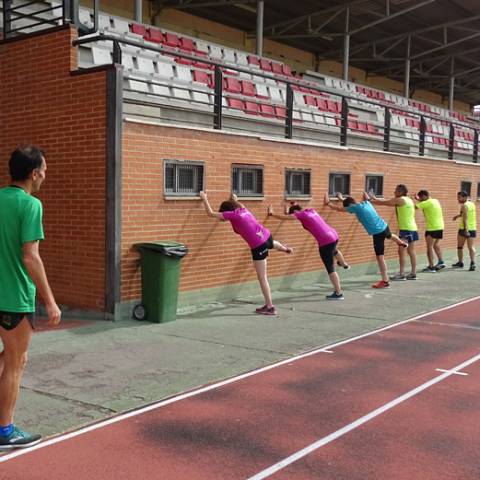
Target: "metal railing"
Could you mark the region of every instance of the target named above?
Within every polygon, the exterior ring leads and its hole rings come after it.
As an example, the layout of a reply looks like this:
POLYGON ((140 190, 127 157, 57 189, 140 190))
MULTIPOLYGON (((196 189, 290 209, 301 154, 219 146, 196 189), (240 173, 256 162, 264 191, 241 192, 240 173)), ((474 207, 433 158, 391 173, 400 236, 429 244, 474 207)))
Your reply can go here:
POLYGON ((22 3, 11 0, 2 0, 1 3, 3 15, 3 38, 8 39, 51 28, 70 23, 74 24, 79 30, 79 35, 85 35, 93 33, 98 30, 98 22, 99 0, 94 0, 94 7, 93 11, 94 17, 93 27, 91 28, 80 23, 79 16, 79 11, 80 7, 79 0, 60 0, 61 3, 45 1, 29 1, 27 0, 22 3), (17 26, 19 22, 21 25, 17 26))
MULTIPOLYGON (((213 123, 208 125, 217 130, 222 130, 224 121, 223 98, 239 98, 225 92, 224 83, 225 72, 232 71, 260 77, 266 80, 273 80, 278 84, 284 84, 286 89, 285 103, 282 105, 271 102, 263 102, 265 104, 282 107, 286 113, 274 117, 282 120, 284 127, 284 138, 292 139, 295 129, 309 130, 308 121, 299 123, 294 118, 296 112, 301 112, 294 109, 294 89, 299 90, 308 88, 310 95, 327 93, 341 98, 341 108, 338 116, 319 110, 318 115, 338 119, 336 126, 339 131, 339 145, 348 146, 352 133, 350 110, 360 109, 354 105, 361 104, 383 109, 384 125, 375 124, 376 136, 382 144, 383 152, 396 151, 392 146, 394 142, 412 144, 418 148, 418 155, 424 156, 426 147, 443 145, 446 149, 447 157, 453 160, 455 152, 467 157, 471 149, 471 159, 476 164, 478 159, 479 126, 469 125, 422 113, 413 112, 401 106, 389 105, 358 96, 353 96, 347 93, 340 93, 327 88, 323 89, 312 83, 289 77, 280 77, 261 72, 230 65, 183 53, 169 48, 157 47, 111 35, 99 34, 90 37, 75 40, 72 45, 79 46, 99 42, 111 41, 113 45, 113 63, 122 64, 122 44, 158 53, 160 55, 169 56, 209 65, 214 71, 213 94, 213 123), (418 117, 419 131, 411 132, 411 143, 404 136, 400 137, 397 133, 403 129, 392 126, 392 114, 399 114, 412 119, 418 117), (460 152, 455 135, 456 129, 469 130, 473 135, 472 148, 465 153, 460 152), (428 121, 433 121, 439 124, 448 125, 449 131, 448 142, 434 143, 433 138, 445 138, 445 136, 428 130, 428 121)), ((170 82, 163 84, 150 79, 146 80, 135 77, 135 81, 149 85, 170 86, 170 82)), ((136 100, 128 99, 127 102, 159 106, 146 100, 136 100)), ((205 91, 175 85, 176 89, 205 93, 205 91)), ((255 123, 270 123, 256 117, 255 123)), ((155 94, 159 97, 169 97, 164 94, 155 94)), ((363 138, 375 138, 372 134, 363 138)), ((263 103, 255 98, 257 104, 263 103)), ((355 131, 359 134, 367 132, 355 131)), ((138 93, 145 92, 139 89, 138 93)), ((149 96, 155 95, 149 92, 149 96)))

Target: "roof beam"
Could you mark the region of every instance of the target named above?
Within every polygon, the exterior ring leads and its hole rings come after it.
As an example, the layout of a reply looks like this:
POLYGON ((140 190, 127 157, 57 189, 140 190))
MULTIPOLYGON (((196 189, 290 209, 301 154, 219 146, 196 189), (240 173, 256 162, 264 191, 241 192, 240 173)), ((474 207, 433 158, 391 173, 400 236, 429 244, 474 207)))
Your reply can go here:
POLYGON ((166 3, 168 2, 160 2, 160 7, 163 9, 174 9, 181 10, 192 9, 196 9, 208 7, 227 6, 232 6, 248 4, 255 4, 257 0, 207 0, 200 3, 195 3, 191 0, 177 0, 177 1, 166 3))

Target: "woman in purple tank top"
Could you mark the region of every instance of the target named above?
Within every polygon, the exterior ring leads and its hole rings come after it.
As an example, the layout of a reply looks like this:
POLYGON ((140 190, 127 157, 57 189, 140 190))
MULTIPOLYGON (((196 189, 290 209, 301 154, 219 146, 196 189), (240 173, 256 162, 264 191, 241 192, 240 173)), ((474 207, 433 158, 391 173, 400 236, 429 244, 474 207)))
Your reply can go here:
POLYGON ((290 202, 290 208, 286 207, 284 215, 274 214, 272 206, 269 206, 268 215, 283 220, 299 220, 304 228, 315 238, 318 244, 320 256, 324 264, 334 289, 333 293, 325 296, 327 300, 343 300, 344 298, 341 289, 339 276, 335 270, 335 259, 337 264, 345 269, 350 269, 342 254, 337 248, 339 237, 335 229, 326 223, 324 219, 312 208, 303 209, 297 202, 290 202))
POLYGON ((240 235, 250 247, 254 265, 265 301, 265 305, 256 309, 255 313, 266 315, 276 315, 277 312, 272 302, 271 293, 267 275, 267 264, 268 250, 275 249, 288 254, 293 254, 293 249, 274 240, 268 229, 260 223, 248 209, 238 201, 236 195, 232 194, 229 200, 224 201, 220 206, 219 212, 214 212, 209 203, 206 192, 201 191, 200 196, 204 205, 207 215, 222 221, 230 221, 234 232, 240 235))

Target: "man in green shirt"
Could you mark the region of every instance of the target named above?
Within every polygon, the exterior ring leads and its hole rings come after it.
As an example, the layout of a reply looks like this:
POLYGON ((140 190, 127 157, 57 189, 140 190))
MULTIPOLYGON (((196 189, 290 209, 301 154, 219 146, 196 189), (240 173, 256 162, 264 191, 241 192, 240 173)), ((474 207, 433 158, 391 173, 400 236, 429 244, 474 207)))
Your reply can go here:
POLYGON ((434 273, 446 267, 442 258, 442 254, 439 242, 443 238, 444 222, 442 208, 440 202, 436 199, 430 198, 428 190, 420 190, 415 196, 416 203, 415 207, 423 211, 426 229, 425 234, 425 238, 427 246, 427 255, 429 264, 423 271, 434 273), (439 262, 435 265, 434 263, 435 253, 439 262))
POLYGON ((47 168, 43 152, 33 145, 15 149, 10 158, 9 165, 11 184, 0 190, 0 335, 3 345, 3 351, 0 355, 0 451, 31 446, 40 441, 40 435, 27 433, 19 429, 13 422, 15 408, 19 392, 20 383, 27 359, 27 354, 34 326, 33 317, 35 310, 35 297, 37 288, 45 303, 50 325, 58 325, 61 314, 48 283, 43 263, 39 254, 39 240, 44 239, 42 223, 42 206, 41 201, 31 195, 39 190, 45 178, 47 168))
POLYGON ((469 271, 475 271, 476 266, 475 261, 476 252, 475 249, 474 244, 476 236, 476 208, 474 203, 468 199, 468 192, 462 191, 457 193, 457 201, 461 206, 460 213, 452 218, 454 221, 460 218, 457 240, 457 246, 458 262, 452 265, 455 268, 463 268, 463 250, 465 242, 467 242, 468 249, 471 262, 470 263, 469 271))
POLYGON ((403 248, 400 245, 398 249, 399 261, 399 273, 389 278, 392 280, 416 280, 416 266, 417 262, 415 248, 415 242, 419 240, 418 232, 418 228, 415 221, 415 206, 413 200, 407 196, 408 190, 404 184, 400 184, 395 187, 394 197, 388 200, 382 200, 371 195, 371 202, 374 204, 395 207, 396 211, 399 230, 399 238, 408 243, 407 249, 403 248), (410 259, 411 267, 410 273, 406 274, 405 270, 407 253, 410 259))

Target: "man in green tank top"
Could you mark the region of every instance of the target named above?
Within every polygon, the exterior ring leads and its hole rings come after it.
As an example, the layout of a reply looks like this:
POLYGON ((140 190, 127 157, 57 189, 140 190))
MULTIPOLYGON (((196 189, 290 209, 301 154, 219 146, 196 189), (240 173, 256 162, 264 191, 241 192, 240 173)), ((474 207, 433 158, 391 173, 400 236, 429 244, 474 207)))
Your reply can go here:
POLYGON ((418 228, 415 221, 415 206, 413 200, 407 196, 408 190, 404 184, 398 184, 394 192, 394 197, 388 200, 381 200, 372 195, 371 199, 372 203, 379 205, 391 206, 396 208, 397 219, 399 230, 399 238, 409 243, 407 249, 400 247, 398 248, 399 262, 399 273, 391 277, 391 280, 401 281, 404 280, 416 280, 416 266, 417 262, 415 248, 415 242, 419 240, 418 232, 418 228), (410 259, 411 267, 410 273, 406 274, 405 270, 407 253, 410 259))
POLYGON ((437 199, 431 198, 428 190, 420 190, 415 196, 416 203, 415 208, 422 210, 425 218, 425 238, 427 246, 427 254, 429 265, 422 271, 435 273, 445 267, 439 242, 443 237, 444 223, 442 207, 440 203, 437 199), (437 264, 434 263, 435 253, 438 260, 437 264))
POLYGON ((42 205, 40 200, 31 195, 40 189, 46 174, 46 164, 43 152, 33 145, 15 149, 10 158, 9 165, 11 180, 10 185, 0 189, 0 336, 3 346, 3 351, 0 355, 0 450, 7 450, 32 446, 40 441, 40 435, 28 433, 19 429, 13 422, 15 408, 19 393, 20 383, 27 359, 27 354, 34 326, 36 288, 45 303, 50 325, 58 324, 61 314, 48 283, 42 260, 39 253, 39 241, 43 240, 42 213, 42 205))
POLYGON ((468 192, 462 191, 457 193, 457 201, 461 206, 459 214, 453 217, 454 221, 460 218, 457 240, 457 246, 458 262, 452 265, 455 268, 464 268, 463 257, 463 249, 466 241, 469 252, 470 258, 470 264, 469 271, 475 271, 476 266, 475 261, 476 252, 475 249, 474 244, 476 236, 476 208, 474 203, 468 199, 468 192))

